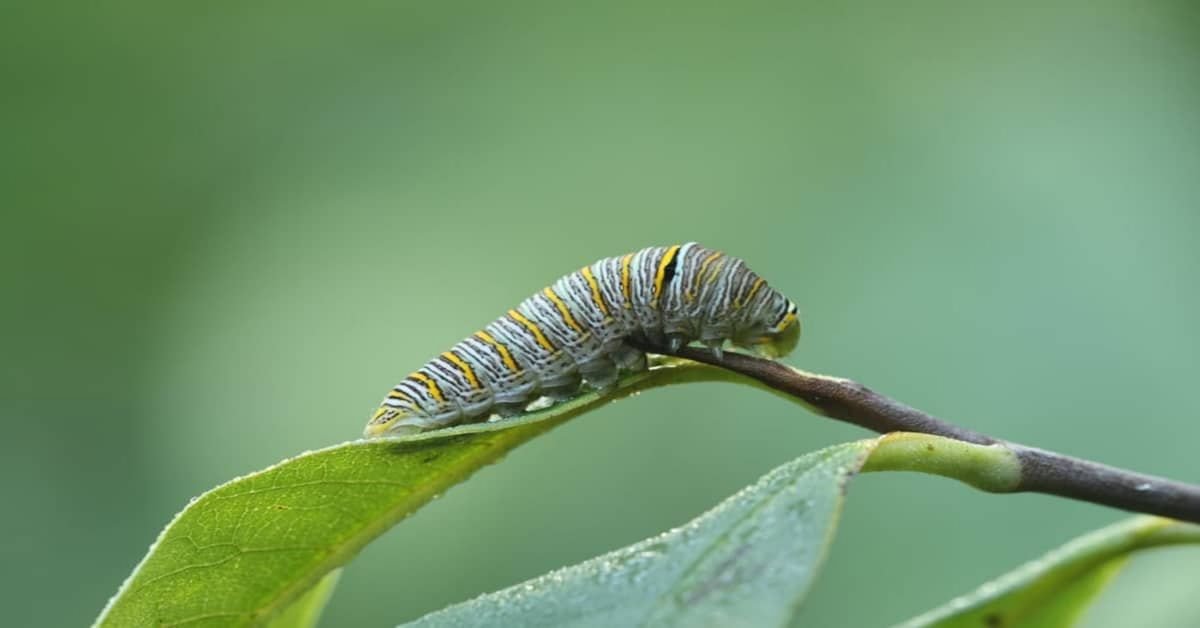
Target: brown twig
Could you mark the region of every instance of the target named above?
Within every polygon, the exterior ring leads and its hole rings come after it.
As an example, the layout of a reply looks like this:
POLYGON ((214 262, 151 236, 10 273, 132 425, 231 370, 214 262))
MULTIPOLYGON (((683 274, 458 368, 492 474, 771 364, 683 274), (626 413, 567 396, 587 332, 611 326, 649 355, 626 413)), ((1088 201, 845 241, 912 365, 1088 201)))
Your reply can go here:
POLYGON ((1126 510, 1200 523, 1200 487, 1134 472, 1002 440, 954 425, 877 393, 854 381, 802 372, 777 362, 726 351, 720 358, 707 350, 687 346, 673 352, 664 347, 642 343, 640 348, 653 353, 676 356, 728 369, 758 381, 770 388, 800 400, 824 416, 856 425, 878 433, 913 432, 941 436, 976 444, 1004 446, 1015 454, 1020 464, 1020 480, 1006 492, 1032 492, 1050 494, 1126 510))

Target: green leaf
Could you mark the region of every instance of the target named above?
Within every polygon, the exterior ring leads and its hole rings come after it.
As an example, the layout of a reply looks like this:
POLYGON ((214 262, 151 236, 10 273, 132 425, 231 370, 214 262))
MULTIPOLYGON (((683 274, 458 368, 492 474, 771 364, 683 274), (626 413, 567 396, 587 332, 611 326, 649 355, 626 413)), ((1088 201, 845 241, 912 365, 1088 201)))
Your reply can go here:
POLYGON ((269 622, 269 628, 315 628, 325 607, 335 588, 341 573, 341 569, 336 569, 325 575, 318 583, 269 622))
POLYGON ((1173 544, 1200 543, 1200 526, 1145 516, 1133 518, 1083 536, 939 608, 901 624, 902 628, 978 628, 1019 626, 1023 628, 1058 628, 1073 624, 1098 594, 1115 577, 1133 552, 1147 548, 1173 544))
POLYGON ((831 542, 842 505, 845 483, 859 468, 876 441, 868 440, 831 447, 802 457, 775 470, 685 526, 625 548, 426 616, 410 625, 423 627, 520 626, 775 626, 787 624, 804 597, 831 542))
POLYGON ((603 397, 590 393, 548 409, 498 423, 469 425, 402 438, 351 442, 298 456, 213 489, 192 502, 172 520, 95 622, 97 626, 245 626, 265 624, 318 583, 326 574, 349 561, 362 547, 445 490, 522 443, 595 406, 652 387, 684 382, 741 380, 727 371, 688 362, 665 360, 652 370, 623 378, 616 394, 603 397))
MULTIPOLYGON (((660 536, 423 617, 408 626, 431 628, 503 625, 542 626, 678 625, 683 626, 783 626, 793 617, 815 575, 834 533, 848 477, 859 471, 913 471, 953 478, 986 491, 1008 491, 1019 476, 1019 459, 1003 445, 978 445, 926 434, 894 433, 877 438, 833 447, 803 457, 780 468, 687 525, 660 536)), ((1126 546, 1196 541, 1198 527, 1146 518, 1131 530, 1113 529, 1084 544, 1092 552, 1126 546)), ((1018 625, 1059 626, 1058 596, 1089 595, 1094 589, 1086 582, 1075 582, 1074 561, 1063 571, 1055 572, 1049 582, 1062 577, 1062 587, 1050 587, 1043 607, 1044 623, 1018 625)), ((978 623, 989 615, 986 607, 965 622, 944 625, 985 627, 1012 623, 978 623)), ((1005 588, 999 583, 985 588, 978 601, 984 605, 1005 588)), ((933 620, 972 608, 967 598, 933 620)), ((1108 564, 1102 555, 1095 569, 1102 572, 1108 564)))

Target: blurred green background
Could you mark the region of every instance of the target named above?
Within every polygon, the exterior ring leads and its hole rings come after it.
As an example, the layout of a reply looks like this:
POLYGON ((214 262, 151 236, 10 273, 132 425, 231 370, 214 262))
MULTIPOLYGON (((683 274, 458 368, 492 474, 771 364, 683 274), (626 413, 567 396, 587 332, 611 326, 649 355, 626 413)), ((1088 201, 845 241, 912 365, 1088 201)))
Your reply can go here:
MULTIPOLYGON (((3 591, 8 626, 65 626, 89 623, 173 513, 206 488, 298 452, 354 438, 384 391, 413 368, 553 279, 592 260, 653 244, 695 240, 740 256, 801 305, 806 335, 791 364, 852 378, 958 423, 1023 442, 1195 482, 1200 428, 1200 4, 1180 2, 835 3, 540 3, 44 3, 0 8, 0 184, 3 198, 0 382, 3 591)), ((520 449, 376 541, 347 570, 327 614, 327 626, 386 626, 635 541, 681 523, 801 452, 865 435, 752 390, 716 385, 656 391, 585 416, 520 449)), ((875 474, 855 481, 838 541, 802 618, 811 626, 879 626, 929 608, 1120 513, 1040 496, 987 496, 938 478, 875 474)), ((1200 626, 1200 550, 1147 555, 1094 609, 1086 626, 1200 626)))

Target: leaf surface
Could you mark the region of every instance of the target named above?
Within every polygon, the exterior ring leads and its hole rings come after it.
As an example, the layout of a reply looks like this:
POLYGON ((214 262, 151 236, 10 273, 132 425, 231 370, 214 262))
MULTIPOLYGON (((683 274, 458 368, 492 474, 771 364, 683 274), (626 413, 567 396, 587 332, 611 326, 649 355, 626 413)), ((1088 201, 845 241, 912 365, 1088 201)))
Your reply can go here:
POLYGON ((991 627, 1058 628, 1072 625, 1120 571, 1133 552, 1148 548, 1183 543, 1200 543, 1200 526, 1154 517, 1138 516, 1080 537, 941 607, 901 624, 898 628, 987 628, 991 627))
POLYGON ((544 410, 501 422, 468 425, 401 438, 350 442, 297 456, 266 469, 228 482, 195 499, 171 521, 95 622, 97 626, 261 626, 279 614, 333 570, 349 561, 362 547, 445 490, 530 439, 593 407, 648 388, 683 382, 737 380, 728 371, 689 362, 663 361, 652 370, 624 377, 615 393, 602 397, 592 392, 544 410))
POLYGON ((845 483, 855 473, 877 441, 867 440, 839 445, 811 453, 778 468, 690 523, 654 538, 426 616, 409 625, 422 628, 520 625, 528 627, 691 626, 780 626, 789 622, 811 584, 832 539, 842 505, 845 483))
POLYGON ((313 628, 317 626, 325 606, 328 602, 340 577, 341 570, 337 569, 328 573, 313 587, 276 616, 268 622, 269 628, 313 628))

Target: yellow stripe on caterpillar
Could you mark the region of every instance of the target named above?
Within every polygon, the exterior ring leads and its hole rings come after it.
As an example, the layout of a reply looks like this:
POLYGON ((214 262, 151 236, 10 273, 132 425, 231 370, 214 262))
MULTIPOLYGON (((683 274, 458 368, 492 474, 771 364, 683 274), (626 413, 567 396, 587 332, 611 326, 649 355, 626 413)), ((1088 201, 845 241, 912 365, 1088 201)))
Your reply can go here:
POLYGON ((531 332, 534 336, 537 343, 547 350, 552 352, 556 349, 549 341, 538 326, 516 310, 513 309, 508 311, 508 316, 531 332))
POLYGON ((471 387, 476 390, 481 389, 482 387, 474 371, 469 364, 452 350, 441 354, 441 356, 458 368, 463 373, 471 387))
POLYGON ((421 372, 418 371, 411 374, 409 377, 424 384, 430 395, 439 402, 445 402, 445 397, 438 383, 433 379, 421 372))
POLYGON ((585 331, 574 318, 571 314, 566 305, 559 296, 555 293, 551 287, 546 287, 542 292, 554 305, 557 308, 566 324, 579 333, 586 333, 585 331))
POLYGON ((521 370, 507 347, 502 343, 496 340, 492 335, 485 331, 479 331, 474 334, 475 337, 497 349, 505 366, 514 373, 520 373, 521 370))

